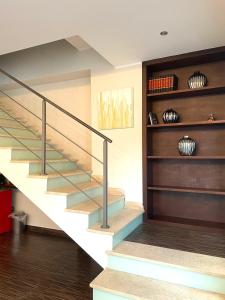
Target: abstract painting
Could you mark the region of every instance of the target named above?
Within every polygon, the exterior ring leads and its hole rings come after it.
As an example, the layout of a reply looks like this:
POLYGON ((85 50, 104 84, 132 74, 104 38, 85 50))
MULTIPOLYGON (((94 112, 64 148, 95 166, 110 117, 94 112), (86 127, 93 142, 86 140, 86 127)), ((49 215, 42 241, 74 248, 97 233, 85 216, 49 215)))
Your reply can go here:
POLYGON ((100 92, 98 96, 98 108, 99 106, 98 115, 98 121, 99 129, 110 129, 129 128, 134 126, 133 97, 133 88, 125 88, 121 89, 118 89, 100 92))

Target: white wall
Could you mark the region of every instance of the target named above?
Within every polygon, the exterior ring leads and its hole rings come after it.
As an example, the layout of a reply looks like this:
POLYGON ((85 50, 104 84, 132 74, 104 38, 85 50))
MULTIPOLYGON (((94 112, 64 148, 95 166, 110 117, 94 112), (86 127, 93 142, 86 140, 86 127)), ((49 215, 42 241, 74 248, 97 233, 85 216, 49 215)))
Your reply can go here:
MULTIPOLYGON (((134 91, 134 128, 102 130, 102 133, 112 139, 113 143, 109 145, 109 186, 121 188, 125 191, 127 201, 133 201, 141 204, 143 203, 142 194, 142 69, 140 64, 136 66, 119 70, 112 70, 109 72, 102 74, 94 73, 91 79, 92 109, 92 125, 99 130, 98 127, 98 93, 101 91, 122 88, 133 87, 134 91)), ((99 143, 96 143, 96 139, 92 137, 92 147, 93 153, 97 153, 99 157, 102 156, 102 148, 99 143)), ((92 160, 94 173, 98 174, 100 166, 92 160)))
POLYGON ((16 212, 17 211, 23 211, 28 214, 27 224, 33 226, 42 227, 46 228, 59 230, 60 228, 52 221, 36 206, 21 192, 18 190, 14 191, 13 192, 13 204, 16 212))
MULTIPOLYGON (((77 116, 86 122, 91 123, 91 109, 90 86, 90 78, 83 78, 61 82, 38 85, 36 88, 43 94, 65 109, 77 116)), ((14 206, 17 211, 25 211, 28 215, 28 225, 34 226, 38 226, 53 229, 59 229, 59 227, 53 222, 21 192, 18 190, 13 193, 14 206)), ((89 132, 80 127, 77 129, 77 124, 71 125, 71 121, 60 113, 58 113, 54 110, 48 112, 48 119, 51 124, 71 138, 75 140, 79 137, 79 144, 89 151, 91 152, 91 136, 89 132)), ((51 131, 48 130, 48 137, 51 137, 60 149, 65 149, 64 152, 76 157, 88 168, 90 168, 91 162, 90 157, 60 136, 51 131)), ((30 94, 23 91, 14 90, 9 92, 21 103, 32 110, 37 114, 40 112, 40 104, 36 104, 37 99, 30 94)), ((32 124, 35 128, 40 128, 40 122, 31 115, 28 115, 25 111, 17 109, 19 107, 11 102, 10 108, 14 110, 17 115, 29 120, 29 124, 32 124)), ((4 97, 4 101, 10 101, 4 97)))
MULTIPOLYGON (((87 123, 91 124, 91 96, 90 77, 85 77, 85 78, 53 83, 48 83, 36 86, 35 87, 39 92, 63 108, 87 123)), ((76 141, 81 147, 91 153, 91 135, 89 131, 55 108, 47 104, 47 123, 55 128, 73 141, 76 141)), ((91 159, 86 153, 63 137, 58 133, 47 126, 47 138, 52 140, 58 147, 58 148, 63 150, 65 154, 70 154, 71 158, 77 159, 87 168, 91 168, 91 159)), ((23 88, 19 89, 6 90, 5 92, 18 102, 33 112, 41 118, 42 106, 42 101, 35 95, 23 88)), ((41 133, 41 123, 39 119, 30 114, 7 97, 0 98, 1 102, 6 103, 8 107, 14 111, 15 115, 24 118, 30 125, 41 133)))
MULTIPOLYGON (((124 189, 127 201, 134 201, 142 204, 142 80, 141 65, 116 70, 94 50, 89 50, 81 52, 76 51, 73 47, 64 41, 57 42, 14 53, 0 57, 0 66, 10 73, 26 81, 37 82, 47 77, 68 76, 68 74, 77 74, 83 70, 90 70, 91 74, 91 110, 91 119, 90 124, 98 130, 97 121, 97 113, 98 109, 97 96, 100 91, 117 88, 134 87, 134 127, 126 129, 103 130, 102 133, 110 137, 114 142, 109 146, 109 182, 110 186, 124 189)), ((92 136, 92 153, 102 159, 102 140, 92 136)), ((95 174, 101 174, 102 170, 99 165, 92 160, 92 167, 95 174)), ((39 91, 45 93, 53 99, 53 95, 44 90, 39 86, 34 87, 39 91)), ((55 83, 56 88, 59 83, 55 83)))

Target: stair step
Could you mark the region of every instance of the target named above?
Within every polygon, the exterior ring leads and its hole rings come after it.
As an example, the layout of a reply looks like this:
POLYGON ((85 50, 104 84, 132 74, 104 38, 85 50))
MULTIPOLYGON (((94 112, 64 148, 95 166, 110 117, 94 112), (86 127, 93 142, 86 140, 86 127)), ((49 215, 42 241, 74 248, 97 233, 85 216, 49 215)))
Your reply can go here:
MULTIPOLYGON (((47 192, 49 194, 60 194, 66 196, 68 196, 72 194, 80 193, 80 190, 77 188, 71 185, 69 186, 52 189, 47 192)), ((92 181, 90 182, 78 184, 77 185, 82 191, 86 191, 95 188, 100 187, 99 183, 95 182, 96 181, 92 181)))
POLYGON ((55 172, 49 175, 41 176, 43 175, 36 174, 28 176, 31 178, 45 179, 47 179, 47 190, 53 190, 60 187, 71 186, 70 182, 67 181, 69 180, 75 184, 78 184, 91 181, 91 171, 84 171, 80 169, 76 169, 78 170, 69 171, 65 172, 66 171, 60 172, 61 174, 55 172))
POLYGON ((207 292, 192 288, 185 287, 181 285, 173 284, 158 280, 143 277, 123 272, 112 270, 107 268, 92 282, 90 286, 94 289, 93 294, 93 299, 96 300, 110 299, 111 300, 124 300, 128 299, 145 300, 220 300, 225 299, 225 296, 215 293, 207 292))
POLYGON ((108 266, 113 269, 138 275, 165 281, 212 292, 220 293, 225 295, 225 259, 223 258, 209 256, 205 255, 170 249, 148 245, 124 241, 123 241, 112 251, 108 251, 108 266))
POLYGON ((105 234, 110 235, 114 235, 121 231, 125 226, 129 225, 132 221, 140 216, 142 216, 144 210, 140 209, 128 208, 126 207, 117 215, 109 219, 110 228, 107 229, 101 228, 102 224, 100 223, 96 224, 90 228, 89 227, 88 231, 93 232, 105 234))
MULTIPOLYGON (((89 228, 95 224, 101 222, 102 224, 103 216, 103 197, 101 196, 102 197, 97 197, 77 204, 73 206, 66 209, 67 212, 84 214, 88 215, 88 226, 89 228)), ((124 195, 109 195, 108 204, 108 216, 111 217, 118 213, 119 212, 124 208, 125 202, 124 195)))
POLYGON ((8 113, 2 110, 0 110, 0 117, 2 118, 6 117, 10 117, 8 113))
POLYGON ((114 256, 125 257, 145 262, 146 263, 150 262, 159 263, 166 266, 171 266, 186 270, 189 270, 195 272, 202 273, 214 276, 225 277, 225 258, 211 256, 183 251, 170 249, 166 248, 143 244, 125 241, 124 241, 116 247, 113 251, 108 252, 110 256, 114 256))
MULTIPOLYGON (((40 137, 34 136, 35 137, 30 137, 15 135, 14 133, 13 137, 6 133, 4 134, 5 133, 0 133, 0 139, 1 137, 4 138, 6 137, 7 138, 9 137, 13 139, 14 137, 20 140, 20 139, 25 140, 40 140, 40 137)), ((48 138, 46 141, 50 141, 48 138)))
MULTIPOLYGON (((25 160, 23 159, 30 160, 37 160, 41 158, 42 154, 42 150, 32 150, 32 152, 26 149, 20 149, 22 150, 14 149, 13 148, 11 155, 11 160, 25 160)), ((52 150, 46 150, 46 156, 47 160, 53 159, 58 160, 58 159, 62 159, 63 157, 61 153, 55 150, 51 149, 52 150)))
POLYGON ((37 135, 30 130, 29 130, 25 128, 14 128, 6 126, 5 125, 2 129, 0 125, 0 134, 7 135, 7 134, 10 135, 10 134, 14 136, 32 137, 37 137, 37 135), (6 131, 4 130, 5 128, 6 130, 6 131))
MULTIPOLYGON (((14 163, 30 163, 41 164, 41 159, 39 160, 34 160, 30 159, 32 160, 12 160, 9 162, 14 163)), ((47 159, 46 162, 48 163, 63 162, 68 162, 68 160, 67 159, 63 159, 59 158, 60 159, 47 159)))
MULTIPOLYGON (((48 179, 56 178, 60 177, 59 173, 55 173, 57 172, 45 175, 35 174, 27 176, 30 178, 42 179, 46 179, 50 178, 48 179)), ((62 172, 61 174, 66 177, 68 176, 79 175, 84 174, 84 171, 78 169, 79 170, 70 171, 66 172, 62 172)), ((91 171, 85 171, 87 173, 91 173, 91 171)))
MULTIPOLYGON (((17 146, 0 146, 0 151, 1 149, 16 150, 26 150, 26 148, 22 147, 22 144, 21 147, 17 146)), ((33 146, 29 147, 29 149, 33 151, 33 150, 40 151, 41 151, 41 148, 39 147, 31 147, 33 146)), ((59 150, 54 150, 54 149, 49 147, 49 149, 47 146, 46 150, 49 151, 61 151, 59 150)))
MULTIPOLYGON (((25 131, 29 129, 30 128, 26 128, 26 127, 19 124, 18 125, 16 124, 3 124, 3 126, 1 124, 1 118, 0 120, 0 126, 5 128, 8 129, 9 128, 13 129, 17 129, 24 130, 25 131)), ((16 120, 15 122, 17 122, 16 120)))
MULTIPOLYGON (((98 198, 94 198, 91 200, 80 203, 77 204, 72 207, 66 209, 66 211, 70 212, 86 214, 90 214, 100 209, 102 209, 103 203, 103 197, 96 197, 98 198)), ((108 203, 109 205, 121 200, 124 196, 122 194, 121 196, 117 195, 109 195, 108 203)))
POLYGON ((17 121, 9 117, 10 118, 0 118, 0 126, 2 127, 7 126, 5 127, 10 127, 15 128, 22 129, 25 127, 22 125, 17 121))
MULTIPOLYGON (((9 135, 1 135, 0 133, 0 146, 2 147, 6 146, 7 147, 13 147, 11 148, 18 147, 23 147, 23 144, 29 148, 30 147, 41 147, 42 143, 41 139, 37 138, 27 137, 20 137, 16 136, 17 140, 9 135)), ((49 146, 47 143, 47 147, 49 146)))

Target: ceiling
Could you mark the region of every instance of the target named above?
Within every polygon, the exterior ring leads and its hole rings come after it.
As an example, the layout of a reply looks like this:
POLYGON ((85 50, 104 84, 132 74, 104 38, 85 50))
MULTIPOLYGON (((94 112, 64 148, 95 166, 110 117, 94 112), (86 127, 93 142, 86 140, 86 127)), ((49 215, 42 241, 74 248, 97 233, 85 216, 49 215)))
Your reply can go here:
POLYGON ((97 51, 114 66, 128 65, 149 59, 167 56, 197 50, 225 45, 225 0, 219 0, 95 0, 0 0, 0 55, 23 49, 78 35, 97 51), (170 33, 163 37, 159 33, 165 29, 170 33))

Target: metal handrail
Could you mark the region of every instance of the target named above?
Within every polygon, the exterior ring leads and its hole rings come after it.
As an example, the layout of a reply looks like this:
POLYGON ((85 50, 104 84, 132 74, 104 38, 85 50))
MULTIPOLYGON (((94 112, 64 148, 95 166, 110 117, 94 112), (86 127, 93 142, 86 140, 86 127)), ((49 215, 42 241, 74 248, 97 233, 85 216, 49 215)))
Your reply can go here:
POLYGON ((25 88, 31 92, 36 95, 43 100, 56 108, 68 116, 82 125, 100 137, 109 142, 112 143, 112 140, 98 131, 94 128, 83 121, 58 105, 56 104, 52 101, 35 90, 19 80, 5 71, 0 68, 0 72, 2 73, 25 88))
MULTIPOLYGON (((46 122, 47 127, 48 126, 55 131, 61 135, 76 146, 93 158, 100 163, 103 164, 103 162, 98 158, 92 154, 75 142, 61 132, 55 128, 50 124, 46 122)), ((20 103, 12 97, 0 89, 0 93, 1 93, 7 97, 21 107, 28 112, 41 121, 43 120, 37 115, 20 103)))
MULTIPOLYGON (((59 171, 48 163, 47 161, 46 163, 48 167, 49 167, 59 175, 62 177, 74 187, 81 192, 90 200, 94 202, 98 207, 102 207, 98 204, 98 202, 93 199, 84 191, 77 185, 70 180, 59 171)), ((26 145, 22 142, 16 137, 3 127, 1 125, 0 128, 4 131, 10 136, 13 138, 19 143, 26 149, 36 156, 40 161, 41 159, 41 157, 40 157, 26 145)))
MULTIPOLYGON (((46 123, 50 128, 54 130, 65 138, 76 146, 95 159, 102 164, 103 164, 103 162, 93 155, 91 154, 86 150, 59 131, 52 126, 50 124, 46 123)), ((39 120, 42 121, 42 119, 37 115, 10 96, 4 92, 0 89, 0 93, 1 93, 7 97, 25 110, 31 114, 39 120)), ((1 106, 1 110, 2 110, 6 113, 12 118, 16 121, 20 123, 24 128, 34 134, 36 134, 36 132, 35 132, 29 128, 28 128, 22 123, 17 120, 19 119, 14 118, 10 113, 3 108, 1 106)), ((79 165, 79 169, 92 179, 100 185, 102 185, 102 183, 94 177, 92 176, 82 168, 79 165)), ((64 158, 70 161, 72 161, 68 156, 63 153, 61 153, 63 157, 64 158)), ((51 145, 51 147, 58 151, 58 149, 57 149, 51 145)))
POLYGON ((37 96, 42 99, 42 136, 41 134, 42 140, 42 155, 41 159, 42 171, 42 175, 46 175, 46 139, 47 113, 46 115, 47 108, 46 104, 49 104, 57 109, 86 128, 100 137, 104 140, 103 143, 103 221, 102 228, 109 228, 108 221, 108 142, 112 144, 112 140, 107 137, 80 119, 70 113, 44 96, 35 90, 0 68, 0 72, 17 83, 37 96))

